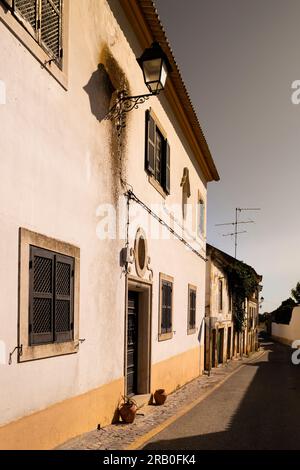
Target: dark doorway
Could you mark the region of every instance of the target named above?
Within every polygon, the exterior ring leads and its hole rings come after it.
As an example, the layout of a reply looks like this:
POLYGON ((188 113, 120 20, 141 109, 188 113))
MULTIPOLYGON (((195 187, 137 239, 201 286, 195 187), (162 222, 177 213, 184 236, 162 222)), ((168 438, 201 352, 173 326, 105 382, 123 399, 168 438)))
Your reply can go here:
POLYGON ((127 342, 127 395, 130 396, 137 394, 137 375, 138 353, 138 292, 128 291, 128 319, 127 342))
POLYGON ((231 358, 231 327, 228 327, 227 340, 227 359, 230 360, 231 358))
POLYGON ((214 328, 212 331, 212 367, 215 367, 216 365, 216 331, 214 328))
POLYGON ((223 328, 218 330, 218 363, 221 364, 223 363, 223 359, 224 343, 224 330, 223 328))

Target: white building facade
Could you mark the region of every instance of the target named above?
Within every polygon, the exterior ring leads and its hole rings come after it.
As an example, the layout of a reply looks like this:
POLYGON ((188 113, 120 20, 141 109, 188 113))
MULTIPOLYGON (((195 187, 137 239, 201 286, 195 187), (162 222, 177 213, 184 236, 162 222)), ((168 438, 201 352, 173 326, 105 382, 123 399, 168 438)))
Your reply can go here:
POLYGON ((168 393, 202 373, 204 366, 205 259, 206 191, 208 182, 219 178, 152 1, 58 0, 37 2, 29 0, 0 1, 1 75, 5 99, 0 107, 1 137, 1 256, 0 279, 3 286, 1 316, 0 447, 4 449, 40 449, 53 448, 71 437, 110 423, 122 395, 152 394, 157 388, 165 388, 168 393), (136 59, 154 41, 159 41, 172 66, 165 90, 128 114, 125 127, 119 139, 113 122, 104 119, 118 92, 124 88, 132 95, 147 93, 141 70, 136 59))

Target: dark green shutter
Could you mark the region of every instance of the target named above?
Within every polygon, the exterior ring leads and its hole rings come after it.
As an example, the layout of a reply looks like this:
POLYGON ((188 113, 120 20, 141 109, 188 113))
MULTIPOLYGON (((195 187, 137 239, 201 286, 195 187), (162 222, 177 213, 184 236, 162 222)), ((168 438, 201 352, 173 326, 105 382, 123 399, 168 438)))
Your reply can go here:
POLYGON ((54 254, 45 250, 34 247, 30 247, 29 285, 29 339, 30 345, 40 344, 53 342, 53 312, 54 308, 53 299, 54 260, 54 254))
POLYGON ((189 327, 190 329, 194 329, 195 328, 196 318, 196 291, 194 290, 190 290, 190 295, 189 322, 189 327))
POLYGON ((146 113, 146 126, 145 159, 145 167, 146 171, 147 171, 153 175, 154 175, 155 171, 155 123, 153 119, 150 114, 149 110, 147 110, 146 113))
POLYGON ((161 333, 165 333, 172 332, 172 283, 166 281, 162 281, 162 288, 161 297, 162 295, 161 307, 162 311, 161 312, 161 333))
POLYGON ((165 142, 165 171, 164 184, 164 188, 167 194, 170 194, 170 146, 167 140, 165 142))
POLYGON ((73 317, 74 305, 74 259, 69 257, 57 254, 55 257, 55 342, 65 342, 73 339, 73 325, 74 321, 73 317))

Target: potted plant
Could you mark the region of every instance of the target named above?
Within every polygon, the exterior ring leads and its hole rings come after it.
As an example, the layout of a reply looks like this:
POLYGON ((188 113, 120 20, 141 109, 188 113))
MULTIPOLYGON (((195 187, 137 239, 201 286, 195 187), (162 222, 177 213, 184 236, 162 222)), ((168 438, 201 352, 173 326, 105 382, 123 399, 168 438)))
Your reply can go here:
POLYGON ((138 408, 136 403, 135 400, 126 396, 123 396, 123 402, 120 404, 119 409, 119 413, 121 417, 123 422, 128 423, 133 423, 134 420, 136 415, 137 409, 138 408))
POLYGON ((167 397, 167 393, 166 393, 165 389, 159 389, 155 391, 154 396, 155 401, 156 405, 163 405, 165 402, 167 397))

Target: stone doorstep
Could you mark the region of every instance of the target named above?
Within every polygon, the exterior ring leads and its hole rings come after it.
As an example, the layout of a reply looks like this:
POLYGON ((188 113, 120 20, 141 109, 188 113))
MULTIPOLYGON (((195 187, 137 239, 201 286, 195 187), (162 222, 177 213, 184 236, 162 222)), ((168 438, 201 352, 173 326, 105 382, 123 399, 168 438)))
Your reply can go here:
POLYGON ((131 397, 137 405, 138 411, 142 408, 143 408, 150 403, 151 398, 151 394, 150 393, 148 394, 135 395, 131 397))

